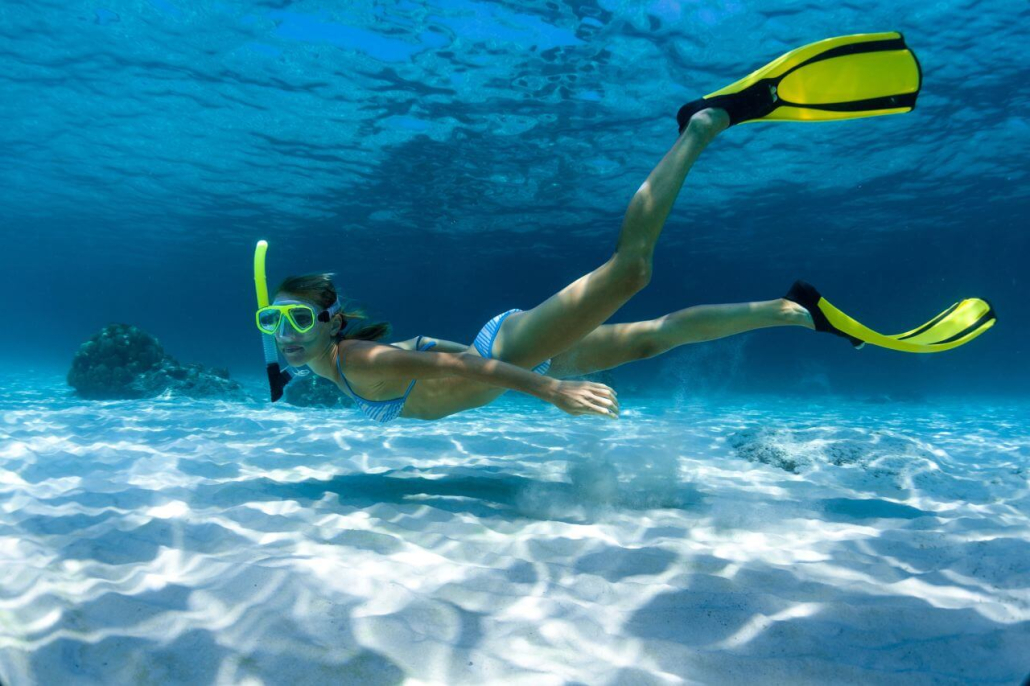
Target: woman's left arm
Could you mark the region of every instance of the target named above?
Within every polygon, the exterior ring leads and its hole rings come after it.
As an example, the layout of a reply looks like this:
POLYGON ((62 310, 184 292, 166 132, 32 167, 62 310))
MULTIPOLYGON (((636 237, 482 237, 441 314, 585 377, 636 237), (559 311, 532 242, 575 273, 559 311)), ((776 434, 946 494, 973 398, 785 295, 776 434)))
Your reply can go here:
POLYGON ((437 344, 430 350, 437 352, 464 353, 469 350, 470 346, 454 342, 423 336, 423 344, 427 341, 432 341, 437 344))

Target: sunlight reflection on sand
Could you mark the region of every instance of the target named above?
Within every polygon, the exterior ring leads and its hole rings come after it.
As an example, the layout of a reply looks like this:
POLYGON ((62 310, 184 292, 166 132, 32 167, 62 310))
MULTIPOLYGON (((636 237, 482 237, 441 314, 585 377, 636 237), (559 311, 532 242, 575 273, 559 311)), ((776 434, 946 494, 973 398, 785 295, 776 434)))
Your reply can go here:
POLYGON ((509 400, 437 423, 399 422, 379 428, 348 412, 198 401, 79 402, 54 386, 11 393, 0 403, 0 675, 6 683, 273 683, 303 672, 305 683, 531 683, 728 683, 746 680, 891 682, 903 671, 911 681, 1019 680, 1030 633, 1030 452, 1025 405, 871 405, 740 398, 709 403, 622 399, 627 412, 619 423, 576 419, 530 401, 509 400))

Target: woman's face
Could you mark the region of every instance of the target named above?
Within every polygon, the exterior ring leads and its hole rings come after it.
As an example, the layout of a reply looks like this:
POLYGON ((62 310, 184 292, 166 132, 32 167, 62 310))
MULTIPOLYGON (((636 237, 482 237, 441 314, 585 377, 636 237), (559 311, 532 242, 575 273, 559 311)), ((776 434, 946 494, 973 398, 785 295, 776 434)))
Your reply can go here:
MULTIPOLYGON (((301 333, 297 331, 287 317, 283 317, 275 336, 276 345, 290 366, 299 367, 321 354, 331 345, 333 335, 332 331, 338 317, 334 317, 328 322, 315 321, 314 325, 309 331, 301 333)), ((277 295, 273 305, 306 304, 313 309, 316 317, 325 309, 314 302, 288 294, 282 293, 277 295)))

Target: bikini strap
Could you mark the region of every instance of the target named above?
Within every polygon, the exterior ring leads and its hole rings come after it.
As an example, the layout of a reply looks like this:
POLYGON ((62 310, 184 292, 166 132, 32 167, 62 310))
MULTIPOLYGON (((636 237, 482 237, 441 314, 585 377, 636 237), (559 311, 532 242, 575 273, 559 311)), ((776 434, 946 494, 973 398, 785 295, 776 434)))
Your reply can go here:
POLYGON ((339 374, 344 381, 347 386, 348 390, 353 394, 354 393, 342 369, 341 362, 343 356, 342 351, 338 348, 338 353, 336 362, 339 374))

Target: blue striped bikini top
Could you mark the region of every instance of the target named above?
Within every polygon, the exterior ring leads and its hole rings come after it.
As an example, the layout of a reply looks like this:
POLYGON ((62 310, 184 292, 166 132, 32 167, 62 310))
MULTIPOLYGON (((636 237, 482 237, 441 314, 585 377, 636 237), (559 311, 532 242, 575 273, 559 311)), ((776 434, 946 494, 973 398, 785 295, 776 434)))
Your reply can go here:
MULTIPOLYGON (((370 400, 360 397, 352 388, 343 373, 340 361, 342 355, 338 355, 337 362, 338 370, 346 385, 354 402, 365 415, 373 421, 383 424, 390 422, 400 415, 406 400, 417 380, 412 380, 403 396, 393 399, 381 401, 370 400)), ((419 336, 416 342, 416 350, 420 351, 427 350, 436 345, 435 341, 421 347, 422 336, 419 336)))

